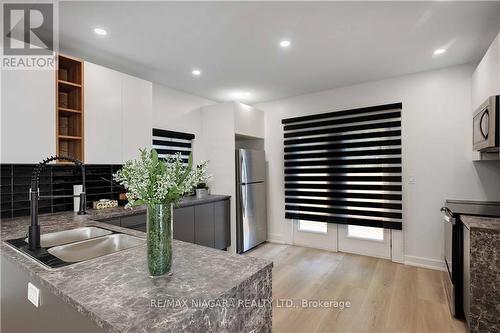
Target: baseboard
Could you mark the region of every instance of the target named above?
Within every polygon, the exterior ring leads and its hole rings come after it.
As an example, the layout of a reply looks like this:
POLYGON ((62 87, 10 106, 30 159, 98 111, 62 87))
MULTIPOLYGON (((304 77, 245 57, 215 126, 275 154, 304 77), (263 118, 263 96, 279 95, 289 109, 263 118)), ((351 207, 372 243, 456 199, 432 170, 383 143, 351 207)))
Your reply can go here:
POLYGON ((270 239, 267 239, 267 242, 277 244, 279 244, 282 245, 287 243, 281 240, 273 239, 268 238, 270 239))
POLYGON ((267 242, 279 244, 286 244, 286 242, 282 239, 281 235, 277 234, 274 234, 270 233, 269 232, 267 242))
POLYGON ((445 271, 446 269, 445 263, 443 260, 439 260, 420 257, 415 256, 405 255, 405 260, 404 264, 419 267, 436 270, 445 271))

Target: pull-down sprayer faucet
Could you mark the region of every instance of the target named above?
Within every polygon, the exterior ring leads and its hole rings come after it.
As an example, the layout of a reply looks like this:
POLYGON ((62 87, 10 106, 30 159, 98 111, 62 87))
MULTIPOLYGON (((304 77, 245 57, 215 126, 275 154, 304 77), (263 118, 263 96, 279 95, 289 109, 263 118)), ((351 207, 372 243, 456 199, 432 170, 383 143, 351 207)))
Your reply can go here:
POLYGON ((35 251, 40 248, 40 227, 38 223, 38 199, 62 198, 75 197, 80 197, 80 202, 78 214, 81 215, 86 214, 85 182, 85 171, 84 164, 80 161, 71 157, 61 156, 53 156, 45 159, 37 165, 33 171, 31 178, 30 197, 30 206, 31 224, 29 228, 28 235, 29 250, 35 251), (77 195, 56 195, 40 196, 39 191, 39 178, 41 172, 48 162, 59 160, 72 162, 72 163, 81 168, 82 178, 82 192, 77 195))

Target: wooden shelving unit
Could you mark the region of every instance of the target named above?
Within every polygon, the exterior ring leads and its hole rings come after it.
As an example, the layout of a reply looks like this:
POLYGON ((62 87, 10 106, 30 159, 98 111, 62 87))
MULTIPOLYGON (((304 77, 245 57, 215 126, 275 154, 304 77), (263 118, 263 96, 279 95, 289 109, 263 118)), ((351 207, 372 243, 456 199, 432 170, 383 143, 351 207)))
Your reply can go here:
POLYGON ((58 69, 56 73, 57 96, 56 97, 56 129, 57 155, 69 156, 84 161, 84 110, 83 95, 84 91, 83 80, 83 68, 84 64, 82 60, 75 58, 59 54, 58 59, 58 69))

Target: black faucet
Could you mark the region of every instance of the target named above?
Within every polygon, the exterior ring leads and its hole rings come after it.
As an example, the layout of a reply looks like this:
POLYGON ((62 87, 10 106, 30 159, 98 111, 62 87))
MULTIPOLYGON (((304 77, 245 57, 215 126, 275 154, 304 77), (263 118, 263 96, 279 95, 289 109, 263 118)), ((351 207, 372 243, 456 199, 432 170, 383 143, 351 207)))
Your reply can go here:
POLYGON ((52 156, 45 159, 37 165, 33 171, 31 178, 30 197, 30 206, 31 224, 29 228, 28 235, 29 250, 35 251, 40 248, 40 227, 38 223, 38 199, 80 197, 80 202, 78 215, 82 215, 86 214, 85 180, 85 171, 84 164, 80 161, 71 157, 61 156, 52 156), (71 162, 81 168, 82 178, 82 192, 77 195, 58 195, 40 196, 39 191, 39 179, 41 171, 46 165, 46 164, 55 160, 59 160, 71 162))

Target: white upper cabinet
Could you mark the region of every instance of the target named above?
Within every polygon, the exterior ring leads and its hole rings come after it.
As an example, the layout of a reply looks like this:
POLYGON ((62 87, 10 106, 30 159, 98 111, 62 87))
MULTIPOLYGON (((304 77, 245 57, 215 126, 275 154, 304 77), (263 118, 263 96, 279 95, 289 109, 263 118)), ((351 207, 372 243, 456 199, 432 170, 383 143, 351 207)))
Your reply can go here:
POLYGON ((137 157, 139 148, 152 147, 152 83, 105 67, 85 62, 84 73, 85 89, 84 93, 85 123, 85 162, 91 164, 120 164, 129 159, 137 157))
POLYGON ((144 148, 151 148, 152 144, 152 83, 129 75, 123 75, 122 78, 122 123, 123 127, 122 131, 122 154, 123 162, 132 159, 137 158, 139 154, 139 149, 144 148))
POLYGON ((489 96, 498 95, 500 94, 500 33, 499 33, 489 48, 474 72, 472 78, 472 107, 473 111, 481 105, 489 96))
POLYGON ((54 70, 1 70, 1 113, 0 117, 1 149, 0 154, 2 163, 37 163, 49 156, 56 154, 56 144, 55 75, 54 70))
POLYGON ((84 63, 84 115, 85 163, 96 164, 118 164, 122 163, 122 74, 118 72, 105 67, 86 62, 84 63))
POLYGON ((257 109, 251 106, 243 104, 239 102, 234 102, 234 130, 235 134, 247 136, 257 138, 264 138, 264 115, 263 111, 257 109))

